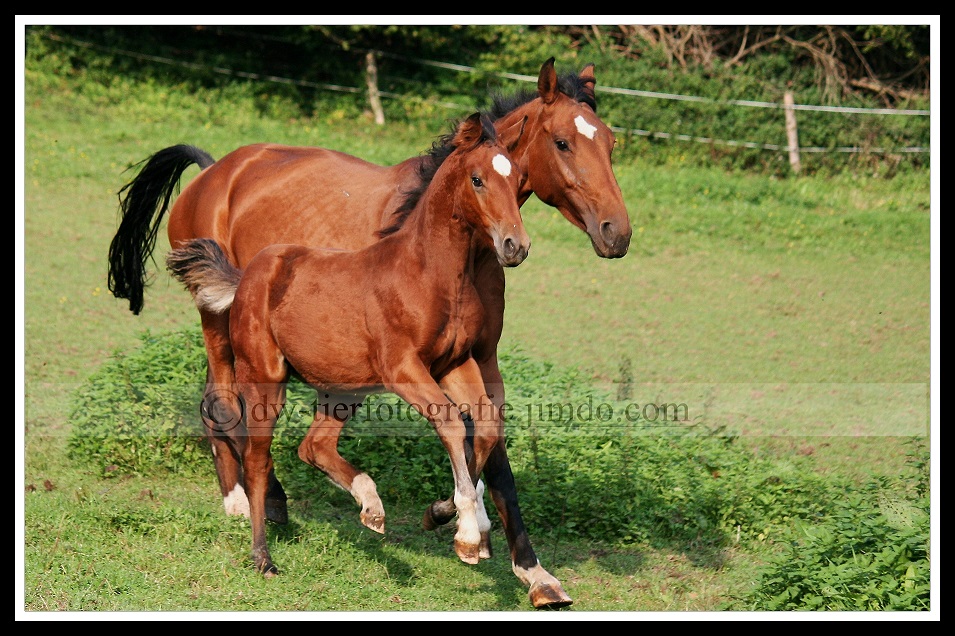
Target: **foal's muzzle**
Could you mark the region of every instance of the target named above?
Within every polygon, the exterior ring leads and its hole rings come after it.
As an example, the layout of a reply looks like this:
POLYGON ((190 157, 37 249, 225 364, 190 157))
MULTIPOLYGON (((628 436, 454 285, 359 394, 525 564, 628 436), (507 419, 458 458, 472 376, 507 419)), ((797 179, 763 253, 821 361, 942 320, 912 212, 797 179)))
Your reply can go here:
POLYGON ((502 232, 500 227, 491 230, 491 235, 494 247, 499 263, 505 267, 513 267, 522 263, 528 255, 531 241, 523 226, 515 223, 505 225, 502 232))
POLYGON ((525 260, 528 254, 530 245, 529 241, 525 244, 512 237, 507 237, 502 242, 501 248, 498 253, 499 260, 503 266, 508 267, 517 266, 525 260))

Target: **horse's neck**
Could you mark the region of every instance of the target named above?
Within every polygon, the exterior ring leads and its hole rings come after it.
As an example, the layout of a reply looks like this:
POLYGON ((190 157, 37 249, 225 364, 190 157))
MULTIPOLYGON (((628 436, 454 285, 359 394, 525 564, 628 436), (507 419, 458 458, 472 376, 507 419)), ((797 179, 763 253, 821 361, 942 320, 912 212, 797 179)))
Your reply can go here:
POLYGON ((475 247, 473 239, 474 229, 463 219, 463 212, 457 209, 454 193, 443 180, 433 182, 421 198, 416 208, 408 219, 402 233, 408 249, 415 254, 414 258, 421 260, 426 271, 434 271, 438 277, 457 286, 470 279, 472 273, 475 247))
MULTIPOLYGON (((539 97, 513 109, 495 121, 494 125, 500 140, 508 149, 514 164, 526 175, 529 168, 529 152, 533 141, 542 130, 543 104, 539 97), (521 132, 521 128, 514 125, 525 115, 528 119, 521 132), (515 137, 518 133, 522 134, 519 143, 515 145, 515 137)), ((519 206, 523 205, 533 192, 529 187, 532 179, 523 179, 517 198, 519 206)))

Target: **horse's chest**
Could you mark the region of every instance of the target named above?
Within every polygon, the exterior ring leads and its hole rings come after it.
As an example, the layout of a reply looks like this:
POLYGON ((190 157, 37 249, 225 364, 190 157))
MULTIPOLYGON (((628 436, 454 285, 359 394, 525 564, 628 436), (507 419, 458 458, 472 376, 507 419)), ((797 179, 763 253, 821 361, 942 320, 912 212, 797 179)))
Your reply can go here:
POLYGON ((433 339, 433 359, 455 359, 467 353, 473 346, 481 330, 483 321, 483 310, 476 294, 469 294, 464 300, 451 306, 433 339))

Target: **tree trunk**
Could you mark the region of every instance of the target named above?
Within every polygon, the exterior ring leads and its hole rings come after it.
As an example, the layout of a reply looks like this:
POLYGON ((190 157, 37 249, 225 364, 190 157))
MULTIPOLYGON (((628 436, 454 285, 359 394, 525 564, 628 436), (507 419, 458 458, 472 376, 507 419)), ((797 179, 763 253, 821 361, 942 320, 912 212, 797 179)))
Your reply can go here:
POLYGON ((368 88, 370 106, 374 115, 375 123, 379 125, 383 125, 385 120, 378 89, 377 66, 373 52, 369 51, 366 55, 366 81, 368 88))

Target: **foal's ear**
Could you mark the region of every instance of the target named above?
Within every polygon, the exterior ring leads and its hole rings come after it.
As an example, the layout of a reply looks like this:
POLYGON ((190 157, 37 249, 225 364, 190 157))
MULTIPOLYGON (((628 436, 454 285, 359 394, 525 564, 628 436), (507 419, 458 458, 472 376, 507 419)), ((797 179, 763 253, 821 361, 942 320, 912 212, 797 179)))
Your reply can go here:
POLYGON ((483 133, 483 127, 480 112, 475 112, 459 124, 455 132, 452 142, 455 148, 470 147, 478 143, 483 133))
POLYGON ((498 137, 505 146, 508 152, 514 152, 518 145, 524 133, 526 124, 529 118, 527 114, 518 121, 498 133, 498 137))
POLYGON ((538 92, 541 99, 544 104, 550 104, 554 102, 559 95, 557 75, 554 66, 555 58, 551 56, 542 66, 539 74, 538 83, 538 92))

